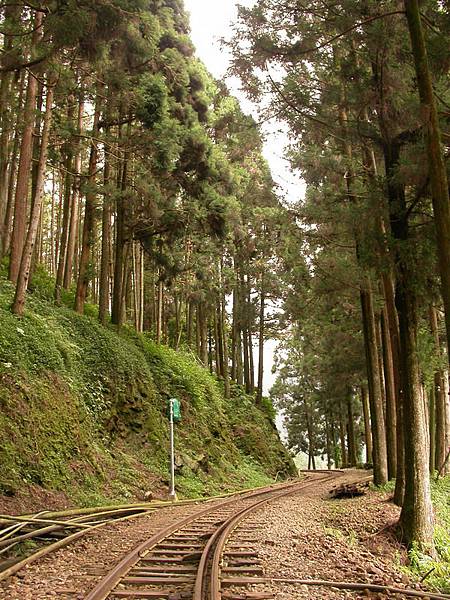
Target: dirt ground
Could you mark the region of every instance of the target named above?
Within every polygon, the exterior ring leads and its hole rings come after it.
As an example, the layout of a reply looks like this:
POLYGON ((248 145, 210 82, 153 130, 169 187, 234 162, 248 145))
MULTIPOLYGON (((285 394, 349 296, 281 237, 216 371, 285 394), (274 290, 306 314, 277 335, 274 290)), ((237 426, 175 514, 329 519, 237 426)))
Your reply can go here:
MULTIPOLYGON (((394 531, 400 510, 391 502, 388 494, 370 491, 366 495, 350 499, 329 500, 330 483, 320 483, 297 495, 284 498, 271 503, 248 521, 259 525, 257 549, 263 564, 266 577, 273 578, 325 580, 331 582, 373 583, 400 588, 404 587, 421 589, 400 568, 408 562, 405 549, 395 538, 394 531)), ((345 598, 387 598, 383 593, 349 592, 329 587, 320 587, 283 583, 271 583, 252 587, 254 592, 271 591, 277 600, 345 598)), ((361 472, 347 472, 341 480, 350 481, 361 477, 361 472)))
MULTIPOLYGON (((406 550, 396 541, 393 531, 400 510, 392 504, 388 495, 370 491, 364 496, 351 499, 333 500, 329 498, 330 489, 338 483, 364 478, 361 472, 347 471, 337 482, 317 483, 295 495, 272 501, 245 521, 254 528, 255 548, 264 568, 264 577, 271 578, 327 580, 333 582, 371 583, 420 589, 400 568, 407 562, 406 550)), ((27 567, 17 575, 0 584, 0 600, 44 600, 55 597, 66 600, 82 600, 98 579, 129 550, 162 527, 196 509, 195 504, 188 507, 174 507, 161 509, 149 516, 108 526, 57 552, 27 567)), ((271 591, 277 600, 347 598, 385 598, 389 596, 364 592, 349 592, 331 587, 315 587, 296 584, 269 582, 251 586, 253 592, 271 591)), ((243 593, 242 588, 235 593, 243 593)))

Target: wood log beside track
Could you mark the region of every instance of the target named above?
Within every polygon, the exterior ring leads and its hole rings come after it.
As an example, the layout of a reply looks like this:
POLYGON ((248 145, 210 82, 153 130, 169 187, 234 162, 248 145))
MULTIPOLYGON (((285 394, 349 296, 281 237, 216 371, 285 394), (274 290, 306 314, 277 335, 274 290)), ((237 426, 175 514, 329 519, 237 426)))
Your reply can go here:
POLYGON ((329 497, 333 499, 352 498, 365 495, 369 489, 369 482, 364 481, 361 482, 344 483, 340 485, 333 488, 330 493, 329 497))

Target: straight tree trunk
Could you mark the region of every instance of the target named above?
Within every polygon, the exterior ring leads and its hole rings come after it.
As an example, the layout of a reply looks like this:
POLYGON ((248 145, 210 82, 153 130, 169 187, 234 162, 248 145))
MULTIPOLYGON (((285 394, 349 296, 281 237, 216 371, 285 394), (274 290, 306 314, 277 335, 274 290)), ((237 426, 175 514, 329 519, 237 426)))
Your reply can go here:
POLYGON ((429 392, 429 438, 430 448, 429 461, 430 475, 433 475, 436 469, 436 401, 435 403, 436 391, 434 385, 431 385, 429 392))
POLYGON ((31 215, 18 275, 14 299, 12 307, 12 312, 18 316, 22 316, 24 311, 26 292, 30 274, 30 269, 37 232, 40 219, 44 187, 44 180, 46 165, 52 113, 54 90, 53 85, 49 85, 47 90, 46 107, 42 135, 42 139, 38 164, 35 192, 35 196, 33 199, 31 215))
MULTIPOLYGON (((99 297, 99 321, 105 326, 109 317, 110 297, 110 273, 111 251, 111 206, 108 194, 103 195, 102 216, 102 240, 100 270, 99 297)), ((110 164, 109 155, 105 152, 104 175, 104 185, 107 190, 110 178, 110 164)))
MULTIPOLYGON (((18 118, 17 116, 13 144, 9 164, 9 168, 7 180, 7 189, 6 210, 4 220, 3 236, 2 240, 1 251, 2 256, 6 255, 10 249, 14 209, 15 188, 17 168, 17 159, 19 154, 20 138, 21 133, 20 129, 17 125, 18 118)), ((25 84, 25 73, 23 72, 20 79, 17 107, 17 115, 21 114, 25 84)))
POLYGON ((187 341, 188 345, 192 350, 193 344, 193 335, 194 313, 194 307, 193 302, 189 299, 187 299, 186 304, 187 312, 187 316, 186 320, 187 322, 186 326, 187 332, 187 341))
MULTIPOLYGON (((115 253, 113 293, 112 304, 112 323, 119 326, 121 325, 123 316, 124 282, 124 273, 126 265, 125 256, 125 250, 127 243, 125 228, 126 228, 126 216, 125 199, 124 194, 127 187, 128 175, 128 153, 125 152, 120 182, 121 194, 117 197, 115 253)), ((162 319, 162 315, 163 307, 160 305, 161 317, 159 336, 160 344, 163 332, 162 329, 163 324, 162 319)))
POLYGON ((383 410, 383 405, 381 393, 380 372, 378 358, 378 353, 376 329, 372 292, 369 281, 367 282, 366 289, 361 291, 361 301, 363 321, 364 336, 367 364, 367 372, 369 388, 369 401, 372 430, 373 448, 374 481, 375 485, 382 485, 387 482, 388 473, 387 464, 387 453, 386 434, 383 410))
MULTIPOLYGON (((13 283, 17 282, 25 239, 27 224, 28 196, 33 146, 33 134, 35 119, 35 112, 38 84, 37 79, 31 68, 29 72, 23 118, 24 125, 21 144, 14 205, 14 221, 11 239, 11 249, 9 269, 9 278, 13 283)), ((31 43, 33 53, 42 36, 42 23, 43 15, 42 11, 36 11, 33 26, 34 30, 31 43)))
POLYGON ((348 465, 348 458, 346 442, 345 427, 345 419, 343 413, 342 405, 340 403, 339 412, 339 430, 341 453, 341 467, 345 469, 348 465))
POLYGON ((221 308, 220 297, 216 302, 215 312, 214 319, 215 341, 216 361, 216 373, 219 378, 223 378, 224 368, 223 345, 223 333, 222 329, 221 308))
POLYGON ((163 308, 164 294, 163 281, 159 279, 158 283, 157 304, 157 309, 156 332, 156 343, 161 344, 162 337, 163 315, 163 308))
POLYGON ((348 427, 348 435, 349 457, 349 466, 356 467, 357 463, 357 452, 355 431, 354 422, 354 417, 352 401, 352 393, 351 388, 347 395, 347 405, 348 427))
POLYGON ((425 132, 428 161, 437 244, 439 267, 441 279, 441 290, 444 306, 446 330, 447 334, 447 346, 450 350, 450 208, 449 185, 441 140, 441 136, 438 113, 435 98, 429 66, 427 51, 420 12, 419 0, 404 0, 406 14, 411 42, 421 106, 421 111, 425 132))
POLYGON ((326 417, 325 421, 326 423, 326 445, 327 465, 327 469, 331 471, 332 465, 332 445, 330 427, 329 420, 327 416, 326 417))
POLYGON ((259 337, 258 360, 258 378, 256 400, 256 404, 259 405, 262 403, 263 391, 264 367, 264 345, 265 323, 265 300, 266 296, 264 272, 262 272, 261 277, 260 302, 259 327, 259 337))
POLYGON ((229 399, 231 394, 230 389, 229 362, 228 341, 228 337, 226 329, 226 302, 225 293, 222 289, 221 306, 221 310, 220 314, 221 320, 221 329, 223 337, 223 370, 224 388, 224 392, 225 398, 229 399))
MULTIPOLYGON (((11 102, 9 98, 11 93, 14 89, 13 80, 13 73, 9 72, 3 72, 0 77, 0 185, 0 260, 5 250, 4 245, 4 241, 6 234, 6 216, 8 205, 8 196, 9 178, 11 170, 11 149, 12 133, 14 121, 11 109, 11 102)), ((10 26, 14 27, 20 15, 18 6, 13 5, 4 7, 2 27, 6 31, 10 26)), ((7 54, 13 47, 13 38, 9 36, 5 35, 3 39, 3 52, 7 54)), ((21 107, 19 102, 17 114, 19 113, 21 107)))
POLYGON ((366 464, 373 464, 373 455, 372 436, 370 420, 369 400, 367 387, 364 384, 361 388, 361 398, 363 410, 364 422, 365 433, 366 453, 366 464))
MULTIPOLYGON (((369 276, 361 285, 360 295, 366 363, 368 382, 373 444, 373 456, 374 478, 375 485, 383 485, 388 479, 386 434, 383 404, 381 374, 373 298, 373 293, 369 276)), ((342 149, 347 160, 346 189, 347 200, 354 206, 357 202, 353 188, 354 175, 353 168, 353 151, 348 129, 347 101, 344 74, 341 74, 341 93, 339 113, 339 121, 342 134, 342 149)), ((357 262, 361 265, 360 252, 360 231, 355 227, 354 234, 357 262)))
POLYGON ((397 466, 397 436, 396 395, 393 356, 392 352, 391 339, 389 333, 387 320, 388 320, 386 305, 384 306, 381 318, 382 343, 384 375, 386 395, 386 426, 387 448, 388 470, 388 476, 389 480, 395 479, 397 466))
MULTIPOLYGON (((417 343, 417 302, 415 288, 415 265, 411 263, 411 258, 397 252, 395 259, 396 277, 396 294, 395 299, 399 322, 400 344, 400 365, 403 415, 405 463, 405 489, 400 522, 405 541, 409 544, 416 542, 426 551, 433 552, 433 511, 431 501, 429 469, 429 456, 427 423, 421 388, 417 343)), ((392 141, 384 144, 384 151, 392 236, 403 246, 410 241, 407 208, 404 187, 396 178, 400 155, 400 146, 392 141)))
MULTIPOLYGON (((80 179, 82 156, 81 140, 79 138, 76 146, 74 162, 74 170, 77 175, 73 183, 73 187, 71 196, 70 217, 68 225, 68 233, 66 259, 63 285, 64 289, 69 289, 73 278, 73 268, 78 226, 78 207, 80 196, 80 179)), ((82 94, 78 106, 77 130, 80 137, 83 131, 84 101, 82 94)))
MULTIPOLYGON (((83 314, 90 279, 89 264, 94 243, 94 232, 96 217, 96 203, 97 195, 95 189, 95 184, 98 156, 97 142, 93 139, 91 143, 91 147, 89 163, 89 173, 88 178, 89 188, 86 194, 85 203, 85 212, 83 226, 81 252, 74 309, 81 314, 83 314)), ((93 127, 93 137, 97 135, 100 115, 100 99, 97 97, 95 109, 93 127)))
POLYGON ((410 544, 417 541, 423 549, 433 552, 433 511, 431 500, 429 474, 429 454, 427 440, 428 432, 424 404, 422 398, 419 366, 418 362, 416 341, 417 331, 417 323, 416 308, 413 295, 400 288, 397 292, 397 307, 399 314, 402 370, 403 374, 405 441, 405 455, 409 458, 405 463, 405 493, 400 520, 403 534, 406 542, 410 544))
POLYGON ((239 325, 238 324, 238 305, 237 307, 238 298, 237 285, 235 285, 233 289, 232 296, 233 301, 232 316, 232 330, 231 353, 231 379, 237 382, 237 345, 239 325))
MULTIPOLYGON (((434 391, 433 395, 435 408, 433 412, 434 433, 432 447, 435 447, 435 455, 431 462, 439 469, 444 463, 447 451, 446 444, 446 403, 444 377, 442 370, 438 369, 434 375, 434 391)), ((439 362, 441 362, 441 346, 439 336, 437 310, 432 304, 429 309, 430 321, 430 327, 434 342, 435 349, 435 354, 439 362)))
POLYGON ((310 412, 310 408, 305 394, 304 397, 304 410, 305 418, 307 426, 308 444, 308 469, 315 469, 315 442, 314 431, 310 412))
POLYGON ((55 288, 55 300, 56 304, 60 304, 61 300, 61 293, 64 281, 64 273, 66 265, 67 255, 67 249, 69 232, 70 214, 70 209, 72 189, 72 177, 71 173, 72 165, 72 153, 68 151, 64 162, 66 171, 64 177, 63 196, 61 222, 61 234, 59 246, 59 254, 55 288))

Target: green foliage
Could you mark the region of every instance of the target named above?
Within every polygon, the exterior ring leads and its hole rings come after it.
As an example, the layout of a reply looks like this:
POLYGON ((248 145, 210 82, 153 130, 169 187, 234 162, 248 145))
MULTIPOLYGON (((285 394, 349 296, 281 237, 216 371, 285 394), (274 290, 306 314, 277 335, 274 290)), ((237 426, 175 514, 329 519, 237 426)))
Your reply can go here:
POLYGON ((435 530, 434 541, 437 554, 437 558, 432 558, 421 553, 417 546, 413 546, 410 552, 410 568, 413 573, 421 578, 427 575, 426 579, 426 583, 434 589, 444 592, 450 592, 450 476, 432 482, 432 498, 436 513, 437 523, 435 530))
POLYGON ((140 102, 137 111, 137 116, 147 128, 152 128, 156 123, 160 122, 167 113, 168 105, 167 88, 163 77, 159 74, 153 75, 147 74, 141 83, 140 92, 140 102))
POLYGON ((14 288, 5 280, 0 280, 0 443, 0 492, 11 494, 28 485, 39 485, 52 490, 65 491, 74 502, 91 505, 101 503, 107 499, 122 500, 139 497, 152 480, 161 488, 168 483, 168 427, 165 404, 170 396, 181 399, 183 419, 177 426, 177 480, 181 494, 191 496, 223 492, 231 488, 250 487, 268 482, 270 478, 295 472, 269 417, 270 406, 263 412, 255 408, 253 400, 237 388, 231 400, 224 399, 220 384, 192 355, 155 344, 148 335, 140 335, 125 326, 119 335, 88 316, 82 316, 65 307, 56 307, 45 299, 48 282, 44 275, 35 278, 35 294, 30 294, 25 315, 21 320, 9 313, 14 288))

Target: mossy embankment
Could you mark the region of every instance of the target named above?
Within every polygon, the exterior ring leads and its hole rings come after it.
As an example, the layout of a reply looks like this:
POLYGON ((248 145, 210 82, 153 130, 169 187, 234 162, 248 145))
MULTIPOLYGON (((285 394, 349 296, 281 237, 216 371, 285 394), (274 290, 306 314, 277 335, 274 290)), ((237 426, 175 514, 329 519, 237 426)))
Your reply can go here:
POLYGON ((163 494, 168 482, 168 421, 166 415, 167 398, 175 396, 182 401, 183 419, 176 427, 177 449, 177 484, 180 495, 193 496, 258 485, 294 473, 293 464, 279 440, 268 408, 261 410, 237 387, 229 401, 223 397, 220 383, 189 354, 157 345, 147 336, 125 329, 118 334, 114 329, 101 326, 94 317, 80 316, 67 307, 57 307, 37 291, 28 298, 26 315, 20 320, 9 312, 14 288, 4 279, 0 279, 0 494, 4 498, 22 498, 29 492, 49 491, 75 504, 96 504, 108 500, 123 501, 142 498, 147 491, 163 494))

